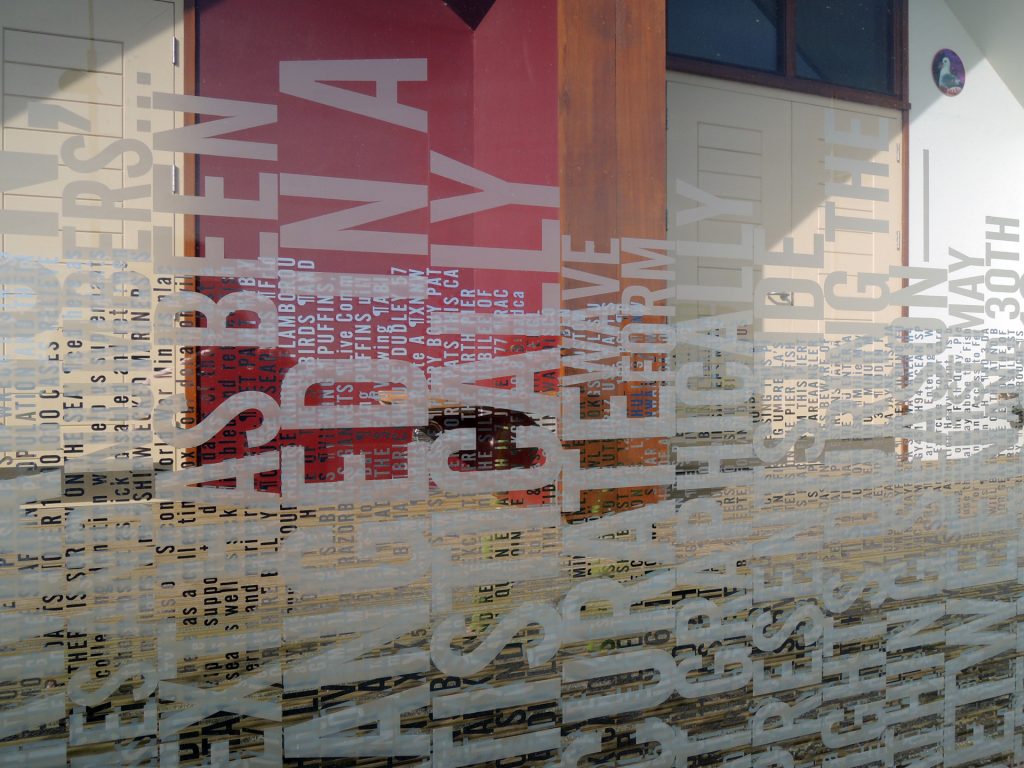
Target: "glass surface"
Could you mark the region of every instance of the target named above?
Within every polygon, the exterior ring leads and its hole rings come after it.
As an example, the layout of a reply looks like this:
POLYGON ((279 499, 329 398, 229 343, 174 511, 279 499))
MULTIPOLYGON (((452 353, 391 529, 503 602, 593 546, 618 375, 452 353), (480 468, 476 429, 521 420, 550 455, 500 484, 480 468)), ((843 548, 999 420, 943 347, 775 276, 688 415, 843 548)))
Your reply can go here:
MULTIPOLYGON (((1024 766, 1024 392, 1020 201, 1024 199, 1024 108, 993 75, 935 88, 965 31, 952 16, 930 17, 914 2, 909 112, 666 70, 662 6, 639 0, 501 0, 447 5, 439 0, 2 0, 0 21, 0 765, 34 768, 598 768, 887 768, 1024 766)), ((979 66, 978 51, 961 49, 966 69, 979 66)))
POLYGON ((887 93, 892 92, 892 0, 805 0, 797 3, 796 20, 797 55, 796 74, 800 77, 871 91, 887 93))
POLYGON ((704 0, 667 0, 667 17, 668 53, 773 72, 779 68, 778 20, 779 16, 779 0, 717 0, 711 3, 704 0))

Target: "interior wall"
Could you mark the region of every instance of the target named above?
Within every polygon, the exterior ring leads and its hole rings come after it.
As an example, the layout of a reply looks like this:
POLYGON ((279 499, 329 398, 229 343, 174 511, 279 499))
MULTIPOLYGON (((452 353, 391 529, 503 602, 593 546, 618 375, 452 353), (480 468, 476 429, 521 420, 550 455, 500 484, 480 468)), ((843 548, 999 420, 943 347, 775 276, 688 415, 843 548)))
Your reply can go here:
MULTIPOLYGON (((910 265, 945 268, 956 262, 949 249, 953 248, 972 259, 985 258, 987 216, 1020 219, 1024 188, 1024 109, 944 1, 911 0, 909 37, 910 101, 910 265), (936 51, 949 47, 961 56, 966 70, 965 87, 957 96, 944 96, 933 82, 931 64, 936 51)), ((940 317, 955 325, 963 321, 956 311, 980 317, 980 324, 972 326, 1013 330, 1022 328, 1011 307, 1002 313, 994 304, 988 317, 983 306, 991 298, 1000 299, 1012 294, 991 291, 985 284, 986 267, 966 266, 949 274, 952 281, 965 277, 978 280, 973 285, 952 283, 947 307, 913 307, 910 314, 940 317), (981 297, 956 293, 957 284, 968 292, 977 289, 981 297), (949 308, 967 306, 970 311, 949 308)), ((1018 244, 1003 243, 1007 250, 1018 250, 1018 244)), ((1016 271, 1017 263, 1006 261, 1016 271)))

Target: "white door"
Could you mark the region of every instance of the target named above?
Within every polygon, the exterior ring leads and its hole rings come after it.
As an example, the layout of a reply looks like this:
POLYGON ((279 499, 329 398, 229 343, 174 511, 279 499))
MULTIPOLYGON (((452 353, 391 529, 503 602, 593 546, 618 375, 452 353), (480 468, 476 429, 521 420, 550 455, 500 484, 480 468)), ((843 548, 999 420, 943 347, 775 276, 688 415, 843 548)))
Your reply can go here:
MULTIPOLYGON (((121 154, 113 153, 101 167, 90 171, 71 170, 61 152, 68 139, 82 134, 84 141, 76 156, 88 159, 118 138, 134 138, 151 147, 153 133, 173 127, 174 113, 153 108, 153 93, 181 91, 180 50, 181 3, 168 0, 46 0, 6 0, 0 7, 0 64, 3 92, 3 150, 58 156, 57 178, 23 185, 8 181, 3 188, 3 212, 57 212, 60 227, 75 226, 80 244, 99 246, 108 234, 114 248, 135 247, 137 234, 156 224, 174 227, 172 216, 158 221, 89 216, 87 211, 69 209, 60 203, 69 183, 86 180, 98 181, 111 189, 152 184, 151 171, 129 177, 121 154)), ((42 233, 42 218, 36 227, 12 215, 0 220, 4 252, 46 258, 60 258, 59 239, 42 233)), ((136 197, 123 205, 148 209, 151 198, 136 197)), ((18 175, 31 182, 34 175, 30 168, 18 175)), ((17 164, 17 157, 7 156, 7 168, 17 164)))
MULTIPOLYGON (((741 223, 763 228, 763 251, 783 252, 785 238, 792 238, 792 251, 809 256, 797 268, 762 262, 757 253, 746 276, 742 260, 716 257, 680 258, 677 267, 681 317, 717 314, 725 309, 715 297, 739 297, 742 291, 714 291, 716 287, 751 288, 746 307, 755 301, 753 287, 764 277, 781 288, 760 301, 781 308, 758 313, 757 332, 776 336, 844 335, 838 322, 885 323, 899 315, 899 307, 865 309, 881 303, 872 301, 883 290, 858 290, 857 274, 887 274, 902 263, 899 239, 902 206, 901 173, 899 164, 900 114, 895 111, 669 72, 668 89, 668 239, 698 242, 707 250, 717 244, 739 244, 743 237, 741 223), (696 223, 679 222, 676 213, 698 208, 691 185, 731 206, 725 215, 713 215, 696 223), (824 238, 821 268, 806 267, 814 252, 815 234, 824 238), (823 296, 783 287, 811 280, 821 285, 823 296), (848 280, 833 278, 828 301, 827 275, 839 271, 848 272, 848 280), (821 310, 813 313, 808 308, 816 302, 821 310)), ((892 278, 887 287, 898 291, 899 279, 892 278)))
MULTIPOLYGON (((181 61, 182 0, 5 0, 0 6, 0 77, 3 118, 0 142, 0 249, 11 257, 28 259, 58 274, 66 287, 69 277, 87 293, 92 289, 82 270, 113 270, 113 248, 151 254, 128 263, 126 268, 152 279, 152 234, 158 226, 171 233, 171 241, 180 253, 182 217, 153 211, 153 164, 181 164, 181 157, 153 150, 153 135, 176 126, 182 116, 155 108, 154 93, 181 93, 183 84, 181 61), (107 256, 97 255, 93 249, 105 249, 107 256)), ((112 327, 114 314, 102 319, 89 303, 79 310, 61 308, 56 296, 43 303, 23 286, 4 285, 0 273, 0 308, 8 312, 29 311, 52 314, 59 328, 31 337, 4 340, 1 345, 6 358, 32 360, 58 354, 65 365, 77 350, 97 350, 74 325, 104 320, 93 328, 98 332, 112 327)), ((30 462, 60 454, 56 420, 26 419, 26 414, 54 413, 54 402, 22 387, 17 391, 1 390, 5 403, 0 418, 0 452, 20 449, 19 461, 30 462)), ((64 371, 60 383, 64 393, 73 396, 80 386, 83 420, 60 429, 80 433, 91 426, 88 419, 126 412, 114 398, 122 398, 127 375, 107 376, 100 386, 91 381, 89 370, 64 371)))

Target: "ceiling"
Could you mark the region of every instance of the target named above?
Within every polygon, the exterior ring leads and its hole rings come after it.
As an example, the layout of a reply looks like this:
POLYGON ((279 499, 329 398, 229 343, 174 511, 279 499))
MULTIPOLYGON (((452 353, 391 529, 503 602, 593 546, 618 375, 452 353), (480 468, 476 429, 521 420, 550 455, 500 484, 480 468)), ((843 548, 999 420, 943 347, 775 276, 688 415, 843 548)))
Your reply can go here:
POLYGON ((973 39, 1019 102, 1024 106, 1024 46, 1021 41, 1024 30, 1024 3, 1019 0, 946 0, 957 19, 973 39))

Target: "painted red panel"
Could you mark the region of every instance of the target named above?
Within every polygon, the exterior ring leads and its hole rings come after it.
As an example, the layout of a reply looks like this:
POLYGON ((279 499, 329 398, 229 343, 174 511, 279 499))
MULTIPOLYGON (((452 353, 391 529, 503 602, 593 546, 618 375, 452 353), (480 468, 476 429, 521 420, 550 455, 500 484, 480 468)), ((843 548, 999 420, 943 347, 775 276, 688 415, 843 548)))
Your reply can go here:
MULTIPOLYGON (((204 177, 224 177, 226 197, 257 198, 258 173, 274 173, 286 189, 288 175, 355 179, 425 185, 431 201, 474 191, 430 172, 431 153, 437 153, 508 181, 557 186, 557 68, 555 0, 525 3, 497 2, 475 33, 438 0, 366 3, 359 0, 198 0, 197 5, 197 92, 201 95, 277 105, 277 123, 234 134, 230 137, 277 144, 276 162, 202 155, 197 161, 198 194, 205 191, 204 177), (428 111, 427 131, 420 132, 279 92, 279 75, 283 61, 426 58, 427 81, 399 83, 399 102, 428 111)), ((290 248, 281 243, 282 262, 319 272, 426 273, 433 279, 427 305, 391 299, 329 299, 305 303, 277 293, 276 280, 242 287, 275 296, 282 327, 276 350, 217 348, 201 350, 197 393, 202 417, 235 391, 257 388, 277 396, 284 372, 300 358, 393 357, 427 367, 555 345, 555 338, 499 338, 473 346, 453 334, 428 339, 427 319, 431 312, 458 309, 539 311, 542 282, 555 282, 556 275, 508 270, 429 270, 429 256, 290 248)), ((364 229, 428 235, 429 243, 539 249, 543 219, 558 219, 557 208, 508 206, 431 224, 427 207, 364 225, 364 229)), ((367 453, 367 477, 390 477, 400 464, 411 429, 394 430, 325 430, 297 435, 284 432, 273 445, 298 442, 307 446, 307 479, 336 479, 340 452, 367 453)), ((260 233, 358 204, 282 193, 276 221, 198 216, 197 237, 223 237, 228 258, 254 258, 260 233)), ((199 451, 204 463, 245 455, 244 430, 257 417, 243 416, 199 451)), ((372 385, 337 388, 321 396, 339 403, 377 394, 372 385)), ((499 422, 499 426, 479 426, 482 443, 518 416, 462 417, 465 425, 499 422)), ((203 279, 200 289, 215 297, 240 287, 236 281, 203 279)), ((464 459, 483 468, 492 460, 482 452, 464 459)), ((372 84, 344 83, 344 87, 372 94, 372 84)), ((533 461, 513 449, 514 463, 533 461)))

